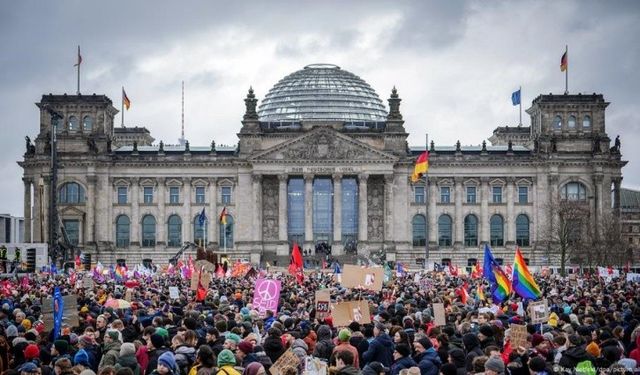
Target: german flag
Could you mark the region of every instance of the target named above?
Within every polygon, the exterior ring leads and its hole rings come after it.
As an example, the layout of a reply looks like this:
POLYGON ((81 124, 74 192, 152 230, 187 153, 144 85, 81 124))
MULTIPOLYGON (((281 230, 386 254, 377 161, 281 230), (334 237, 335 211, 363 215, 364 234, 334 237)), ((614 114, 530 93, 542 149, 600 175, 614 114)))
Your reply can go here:
POLYGON ((129 109, 131 104, 130 100, 127 95, 123 87, 122 89, 122 101, 124 106, 127 110, 129 109))
POLYGON ((226 225, 227 223, 227 212, 226 207, 224 207, 219 217, 219 220, 221 224, 226 225))
POLYGON ((428 151, 424 151, 417 159, 411 179, 413 183, 417 182, 423 174, 427 173, 429 166, 429 161, 428 163, 429 155, 428 151))
POLYGON ((562 55, 561 60, 560 68, 562 72, 566 71, 568 67, 568 52, 566 52, 562 55))

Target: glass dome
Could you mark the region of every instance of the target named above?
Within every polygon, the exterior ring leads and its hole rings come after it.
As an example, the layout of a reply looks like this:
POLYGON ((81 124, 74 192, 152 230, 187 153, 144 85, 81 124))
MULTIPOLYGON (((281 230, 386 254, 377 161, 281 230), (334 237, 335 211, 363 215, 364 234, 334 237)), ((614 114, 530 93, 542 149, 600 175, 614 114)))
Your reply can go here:
POLYGON ((327 64, 313 64, 291 74, 280 80, 268 93, 262 101, 257 112, 261 122, 296 122, 306 120, 322 120, 352 122, 373 122, 386 121, 387 113, 382 102, 374 90, 361 78, 335 65, 327 64))

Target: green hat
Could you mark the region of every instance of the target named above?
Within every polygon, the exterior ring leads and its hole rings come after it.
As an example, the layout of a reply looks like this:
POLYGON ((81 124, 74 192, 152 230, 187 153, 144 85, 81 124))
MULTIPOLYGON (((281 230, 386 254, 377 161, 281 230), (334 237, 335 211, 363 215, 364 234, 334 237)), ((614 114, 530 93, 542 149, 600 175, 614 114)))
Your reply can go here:
POLYGON ((59 354, 64 355, 68 353, 69 345, 69 343, 65 340, 57 340, 54 342, 54 346, 56 350, 59 354))
POLYGON ((338 337, 341 342, 348 342, 351 336, 351 332, 349 331, 350 330, 345 328, 339 331, 338 337))
POLYGON ((224 349, 219 354, 217 359, 217 363, 218 367, 221 367, 225 365, 232 365, 232 366, 236 364, 236 360, 234 355, 230 350, 226 349, 224 349))
POLYGON ((161 336, 166 340, 168 338, 169 334, 169 333, 165 328, 159 327, 157 329, 156 327, 155 333, 161 336))
POLYGON ((241 339, 239 335, 233 333, 229 333, 226 338, 228 340, 234 341, 236 345, 241 341, 241 339))

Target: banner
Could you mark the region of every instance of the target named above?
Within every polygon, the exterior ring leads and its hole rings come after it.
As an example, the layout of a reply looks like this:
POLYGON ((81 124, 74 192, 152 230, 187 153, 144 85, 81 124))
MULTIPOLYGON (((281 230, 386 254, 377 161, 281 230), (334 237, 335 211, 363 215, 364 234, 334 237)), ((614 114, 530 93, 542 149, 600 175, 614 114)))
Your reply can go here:
POLYGON ((384 270, 380 267, 371 267, 365 268, 354 265, 344 265, 341 280, 340 282, 343 287, 348 288, 362 288, 377 291, 381 291, 382 289, 384 277, 384 270))
POLYGON ((640 273, 627 273, 626 277, 626 281, 629 282, 636 282, 636 283, 640 282, 640 273))
POLYGON ((54 323, 53 321, 54 327, 53 338, 54 342, 60 336, 61 330, 63 315, 64 304, 61 293, 58 287, 55 287, 54 291, 53 306, 53 317, 54 323))
POLYGON ((336 303, 336 304, 332 306, 331 312, 333 323, 335 327, 347 326, 352 322, 357 322, 360 324, 367 324, 371 323, 369 307, 367 301, 362 300, 360 301, 353 301, 336 303))
POLYGON ((270 310, 276 312, 278 307, 281 285, 281 280, 266 279, 262 278, 256 280, 253 302, 254 309, 258 310, 261 317, 265 317, 265 311, 270 310))
POLYGON ((327 289, 316 291, 315 295, 316 311, 316 319, 324 319, 330 312, 330 291, 327 289))

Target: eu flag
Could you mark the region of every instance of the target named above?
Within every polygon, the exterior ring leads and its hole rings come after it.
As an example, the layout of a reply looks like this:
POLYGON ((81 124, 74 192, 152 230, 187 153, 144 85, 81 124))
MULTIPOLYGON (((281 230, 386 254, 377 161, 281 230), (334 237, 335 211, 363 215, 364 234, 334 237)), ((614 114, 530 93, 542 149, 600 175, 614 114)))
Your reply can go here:
POLYGON ((200 226, 204 225, 204 224, 206 220, 205 209, 203 208, 201 212, 198 216, 198 221, 200 226))
POLYGON ((521 103, 521 89, 518 90, 512 93, 512 98, 511 96, 513 106, 518 105, 521 103))
POLYGON ((53 310, 54 326, 53 339, 55 340, 58 338, 61 332, 64 305, 62 296, 60 291, 58 287, 54 287, 53 310))

